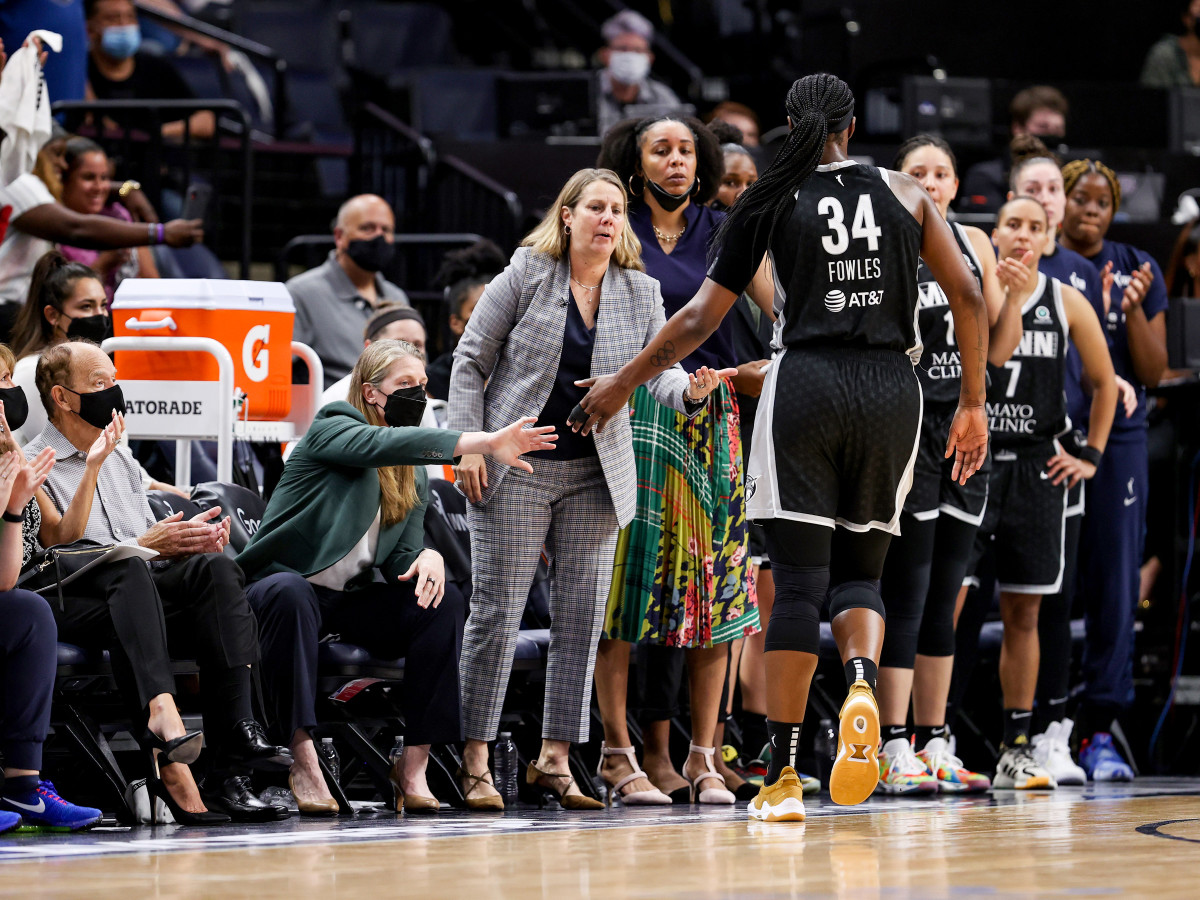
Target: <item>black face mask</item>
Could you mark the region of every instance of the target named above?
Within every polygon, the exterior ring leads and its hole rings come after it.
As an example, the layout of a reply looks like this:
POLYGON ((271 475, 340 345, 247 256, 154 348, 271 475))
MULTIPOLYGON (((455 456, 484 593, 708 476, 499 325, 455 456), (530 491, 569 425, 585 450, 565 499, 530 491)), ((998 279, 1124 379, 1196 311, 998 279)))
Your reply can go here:
POLYGON ((407 388, 401 388, 387 396, 384 411, 384 418, 387 425, 394 427, 415 427, 420 425, 427 403, 427 399, 424 388, 419 385, 407 388))
POLYGON ((80 397, 80 409, 77 415, 85 422, 94 427, 103 429, 112 422, 113 411, 125 415, 126 407, 120 385, 114 385, 98 392, 82 393, 65 388, 80 397))
POLYGON ((113 336, 112 322, 110 316, 101 314, 84 317, 72 318, 69 326, 66 331, 67 340, 85 339, 100 345, 105 339, 113 336))
POLYGON ((350 259, 364 271, 377 272, 386 267, 393 257, 394 251, 394 245, 386 240, 385 236, 381 235, 369 240, 354 240, 349 242, 346 252, 350 259))
POLYGON ((20 428, 28 418, 28 404, 26 396, 22 388, 18 386, 8 388, 0 388, 0 400, 4 405, 4 415, 10 429, 15 430, 20 428))
POLYGON ((689 201, 696 186, 695 179, 686 192, 678 196, 672 194, 650 179, 646 178, 645 182, 655 200, 662 209, 667 212, 673 212, 689 201))

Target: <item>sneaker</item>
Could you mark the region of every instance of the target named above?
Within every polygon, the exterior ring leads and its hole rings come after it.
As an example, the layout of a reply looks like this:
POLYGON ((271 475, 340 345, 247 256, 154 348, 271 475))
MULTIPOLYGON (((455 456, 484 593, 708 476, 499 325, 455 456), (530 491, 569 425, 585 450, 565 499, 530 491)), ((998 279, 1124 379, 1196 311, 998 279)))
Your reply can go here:
POLYGON ((999 789, 1015 789, 1019 790, 1040 789, 1053 789, 1057 786, 1054 778, 1038 762, 1034 756, 1032 746, 1025 737, 1021 737, 1012 747, 1002 746, 1002 752, 998 761, 993 787, 999 789))
POLYGON ((923 750, 915 755, 924 764, 936 782, 939 791, 950 793, 973 793, 987 791, 991 786, 991 780, 985 775, 968 770, 963 765, 961 760, 954 755, 945 739, 941 738, 931 738, 923 750))
POLYGON ((871 687, 861 678, 852 684, 839 715, 838 748, 829 781, 830 798, 838 805, 854 805, 867 799, 874 790, 879 778, 878 748, 880 739, 880 728, 878 707, 871 687))
MULTIPOLYGON (((765 744, 759 757, 752 760, 744 767, 735 769, 746 781, 761 787, 766 774, 769 768, 771 757, 770 744, 765 744)), ((805 795, 816 793, 821 790, 822 783, 818 778, 801 772, 797 772, 805 795)))
POLYGON ((1106 732, 1097 732, 1090 740, 1086 740, 1080 750, 1080 763, 1093 782, 1128 782, 1134 779, 1132 768, 1126 763, 1114 746, 1112 735, 1106 732))
POLYGON ((1041 766, 1052 775, 1059 786, 1086 784, 1087 776, 1084 770, 1073 761, 1068 742, 1073 728, 1073 720, 1064 719, 1059 722, 1052 722, 1047 725, 1045 732, 1032 738, 1034 756, 1041 766))
POLYGON ((914 753, 911 742, 903 738, 896 738, 884 744, 882 750, 878 755, 879 779, 876 791, 891 794, 935 794, 938 788, 937 780, 932 777, 925 765, 914 753))
POLYGON ((38 788, 19 798, 0 797, 0 810, 18 813, 26 825, 53 831, 79 831, 93 826, 99 822, 103 811, 94 808, 78 806, 63 799, 56 792, 52 783, 48 781, 39 781, 38 788))
POLYGON ((22 823, 22 817, 18 814, 6 811, 0 811, 0 834, 17 829, 22 823))
POLYGON ((803 822, 805 818, 803 803, 803 788, 798 775, 792 767, 784 767, 779 778, 773 785, 760 787, 758 795, 747 804, 748 818, 769 822, 781 822, 788 821, 803 822))

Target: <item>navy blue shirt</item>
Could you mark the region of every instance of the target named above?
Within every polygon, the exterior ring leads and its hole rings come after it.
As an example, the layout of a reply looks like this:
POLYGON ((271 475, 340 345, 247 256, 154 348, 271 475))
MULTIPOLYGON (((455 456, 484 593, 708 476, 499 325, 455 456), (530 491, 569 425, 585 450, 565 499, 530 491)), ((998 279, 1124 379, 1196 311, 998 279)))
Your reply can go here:
POLYGON ((1115 372, 1134 386, 1138 394, 1138 407, 1132 416, 1125 417, 1119 405, 1112 432, 1137 432, 1145 429, 1147 414, 1146 390, 1135 374, 1128 344, 1125 315, 1120 309, 1124 291, 1130 282, 1132 272, 1146 262, 1150 263, 1153 281, 1142 304, 1146 319, 1150 320, 1167 309, 1168 301, 1163 274, 1158 264, 1148 253, 1127 244, 1105 240, 1099 254, 1088 259, 1100 273, 1108 262, 1112 260, 1114 281, 1111 291, 1111 308, 1106 316, 1101 296, 1095 303, 1097 314, 1108 336, 1115 372))
POLYGON ((536 422, 536 426, 555 426, 559 439, 553 449, 538 451, 529 455, 548 459, 567 460, 579 459, 597 455, 594 439, 589 435, 578 433, 566 427, 567 418, 588 390, 574 385, 575 381, 590 378, 596 327, 588 329, 583 320, 577 304, 568 290, 566 304, 568 308, 563 338, 562 354, 552 390, 536 422))
MULTIPOLYGON (((1084 256, 1056 244, 1052 255, 1041 258, 1038 265, 1039 271, 1081 292, 1095 308, 1102 309, 1101 281, 1095 268, 1084 256)), ((1066 363, 1066 376, 1064 384, 1067 401, 1067 411, 1073 427, 1087 433, 1089 425, 1090 399, 1082 390, 1082 362, 1073 342, 1068 342, 1068 353, 1066 363)), ((1123 418, 1123 410, 1117 414, 1123 418)))
MULTIPOLYGON (((642 258, 648 274, 659 281, 667 319, 673 315, 693 298, 705 279, 708 267, 707 252, 712 233, 725 214, 691 202, 684 210, 686 229, 670 254, 664 253, 653 230, 650 209, 644 202, 636 201, 630 205, 630 222, 642 245, 642 258)), ((714 333, 695 352, 680 361, 684 370, 690 374, 703 365, 715 369, 737 366, 734 348, 732 315, 726 315, 714 333)))

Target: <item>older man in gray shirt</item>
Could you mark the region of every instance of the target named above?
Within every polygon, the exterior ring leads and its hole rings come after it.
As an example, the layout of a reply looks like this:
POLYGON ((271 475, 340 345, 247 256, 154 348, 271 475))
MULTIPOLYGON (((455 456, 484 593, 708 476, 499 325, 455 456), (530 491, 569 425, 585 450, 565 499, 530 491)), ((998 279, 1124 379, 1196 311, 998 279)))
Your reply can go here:
POLYGON ((365 194, 350 198, 339 209, 334 230, 335 247, 325 263, 286 282, 296 307, 293 338, 312 347, 322 361, 326 388, 348 375, 362 350, 362 333, 367 320, 383 302, 410 304, 403 290, 378 273, 391 261, 394 238, 394 214, 387 202, 377 195, 365 194))
POLYGON ((244 590, 244 576, 237 564, 222 552, 229 539, 229 518, 220 519, 219 506, 184 521, 181 513, 156 522, 142 485, 140 469, 127 447, 117 446, 94 474, 87 471, 87 453, 103 429, 125 406, 113 363, 94 343, 76 340, 48 348, 39 359, 35 381, 50 422, 24 450, 31 458, 47 446, 55 450, 55 463, 43 487, 61 515, 73 503, 86 503, 89 509, 83 536, 103 544, 131 541, 158 552, 150 576, 161 599, 170 647, 174 656, 195 657, 201 668, 201 696, 207 745, 216 752, 216 768, 201 788, 206 804, 241 821, 265 821, 286 816, 287 810, 262 804, 253 794, 244 773, 250 768, 288 769, 292 761, 289 749, 270 744, 252 711, 252 666, 259 661, 258 628, 246 594, 253 591, 309 590, 298 576, 271 585, 268 578, 244 590), (93 476, 96 484, 90 495, 78 488, 93 476))

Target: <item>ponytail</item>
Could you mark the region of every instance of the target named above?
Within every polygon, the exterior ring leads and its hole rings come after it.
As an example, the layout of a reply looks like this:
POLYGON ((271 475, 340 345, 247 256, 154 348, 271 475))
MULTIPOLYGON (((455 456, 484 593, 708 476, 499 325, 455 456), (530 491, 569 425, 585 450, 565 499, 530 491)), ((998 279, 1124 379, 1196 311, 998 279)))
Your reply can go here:
POLYGON ((793 125, 782 147, 771 164, 755 183, 746 189, 715 232, 712 247, 719 248, 728 234, 752 228, 756 241, 764 225, 768 228, 767 247, 774 229, 793 207, 793 197, 820 164, 829 134, 846 130, 852 121, 855 103, 853 93, 845 82, 829 73, 805 76, 793 83, 784 104, 793 125))
POLYGON ((99 279, 97 273, 85 264, 68 260, 58 249, 51 249, 38 260, 33 271, 28 296, 13 326, 11 341, 17 359, 43 350, 50 342, 54 328, 44 314, 44 306, 49 305, 61 312, 66 302, 72 295, 76 282, 84 278, 99 279))

